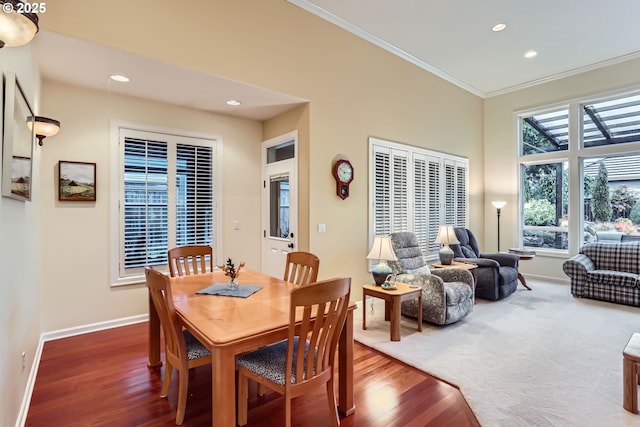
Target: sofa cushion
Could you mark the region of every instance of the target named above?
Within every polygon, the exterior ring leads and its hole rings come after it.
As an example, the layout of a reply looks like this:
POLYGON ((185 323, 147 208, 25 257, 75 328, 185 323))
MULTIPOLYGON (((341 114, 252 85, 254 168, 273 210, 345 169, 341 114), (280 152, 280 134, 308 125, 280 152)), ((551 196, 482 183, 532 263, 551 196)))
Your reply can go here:
POLYGON ((638 281, 640 277, 639 275, 632 273, 607 270, 594 270, 588 273, 587 278, 588 281, 602 285, 619 286, 634 287, 638 287, 639 283, 638 281))
POLYGON ((605 243, 598 242, 588 244, 582 247, 580 251, 592 260, 597 270, 604 270, 619 271, 640 274, 640 243, 636 242, 622 243, 605 243))

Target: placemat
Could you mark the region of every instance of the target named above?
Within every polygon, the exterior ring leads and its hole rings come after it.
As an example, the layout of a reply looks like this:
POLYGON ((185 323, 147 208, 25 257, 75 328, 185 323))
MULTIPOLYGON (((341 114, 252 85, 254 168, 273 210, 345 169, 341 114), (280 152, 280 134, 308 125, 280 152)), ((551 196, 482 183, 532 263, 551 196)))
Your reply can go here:
POLYGON ((223 284, 217 283, 196 292, 198 294, 216 295, 238 297, 245 298, 262 289, 262 285, 241 285, 236 289, 229 289, 228 284, 223 284))

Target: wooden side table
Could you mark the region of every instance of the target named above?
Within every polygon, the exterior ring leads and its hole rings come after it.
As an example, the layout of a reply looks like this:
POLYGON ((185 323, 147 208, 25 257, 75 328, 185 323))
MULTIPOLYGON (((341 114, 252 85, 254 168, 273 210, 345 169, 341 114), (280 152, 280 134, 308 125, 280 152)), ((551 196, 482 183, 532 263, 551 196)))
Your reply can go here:
MULTIPOLYGON (((515 251, 510 249, 509 252, 510 253, 519 257, 519 260, 525 261, 527 260, 531 260, 535 257, 535 253, 531 254, 527 254, 519 253, 516 249, 515 251)), ((532 290, 532 288, 528 286, 525 279, 523 275, 518 270, 518 279, 525 288, 529 290, 532 290)))
POLYGON ((385 320, 390 322, 390 337, 391 341, 400 341, 400 320, 401 312, 400 307, 402 301, 418 298, 418 331, 422 332, 422 287, 413 287, 408 284, 399 282, 393 282, 397 289, 395 290, 388 290, 376 285, 368 284, 363 286, 363 304, 362 329, 366 331, 366 297, 369 296, 379 298, 385 300, 385 320))

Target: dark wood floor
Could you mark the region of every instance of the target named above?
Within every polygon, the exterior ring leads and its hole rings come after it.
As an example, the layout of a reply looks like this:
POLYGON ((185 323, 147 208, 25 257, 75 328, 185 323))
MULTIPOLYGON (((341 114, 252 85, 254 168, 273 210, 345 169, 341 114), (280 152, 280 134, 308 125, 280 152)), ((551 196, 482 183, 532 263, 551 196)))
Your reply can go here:
MULTIPOLYGON (((45 343, 28 415, 26 425, 34 427, 107 426, 174 426, 177 394, 177 374, 173 377, 168 399, 159 398, 162 374, 159 369, 146 368, 147 323, 137 324, 45 343)), ((346 427, 431 426, 446 427, 480 426, 457 388, 356 342, 354 351, 356 412, 351 416, 342 419, 341 426, 346 427)), ((185 420, 183 425, 189 427, 211 425, 211 367, 205 366, 191 371, 185 420)), ((276 393, 269 393, 258 399, 254 390, 250 390, 249 426, 276 427, 283 425, 284 413, 283 401, 276 393)), ((302 427, 319 427, 329 424, 324 392, 319 390, 312 395, 299 398, 294 401, 292 425, 302 427)))

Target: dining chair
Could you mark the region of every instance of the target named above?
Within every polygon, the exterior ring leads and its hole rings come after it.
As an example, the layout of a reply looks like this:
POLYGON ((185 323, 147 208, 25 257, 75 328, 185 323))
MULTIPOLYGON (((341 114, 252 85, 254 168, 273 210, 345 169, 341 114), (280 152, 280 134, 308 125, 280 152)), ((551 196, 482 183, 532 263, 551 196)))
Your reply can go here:
POLYGON ((209 264, 208 271, 213 270, 213 251, 210 246, 202 245, 190 245, 177 247, 168 250, 168 256, 169 268, 171 277, 207 273, 207 264, 209 264), (207 255, 209 259, 207 263, 207 255))
POLYGON ((177 369, 179 374, 179 382, 176 421, 176 425, 181 425, 184 419, 188 387, 189 369, 212 363, 211 353, 201 342, 188 331, 184 330, 175 310, 172 297, 169 277, 150 267, 145 267, 146 282, 152 301, 160 319, 165 339, 165 373, 160 397, 167 397, 173 369, 177 369))
POLYGON ((318 257, 312 253, 299 251, 301 252, 291 252, 287 253, 285 270, 284 275, 284 280, 298 285, 303 286, 317 281, 319 262, 320 262, 318 257))
POLYGON ((318 386, 326 386, 327 400, 333 426, 339 426, 340 421, 336 405, 334 382, 334 364, 337 343, 345 321, 349 302, 351 278, 336 278, 299 287, 292 290, 290 300, 290 317, 287 339, 240 356, 237 361, 238 371, 238 424, 242 426, 247 424, 248 408, 248 379, 252 380, 284 395, 285 403, 285 427, 291 427, 291 399, 307 393, 318 386))
MULTIPOLYGON (((285 265, 284 280, 300 286, 304 286, 317 281, 317 278, 319 266, 319 258, 315 255, 308 252, 299 251, 297 252, 291 252, 287 253, 285 265)), ((257 384, 257 392, 258 396, 263 396, 265 393, 265 387, 261 384, 257 384)))

